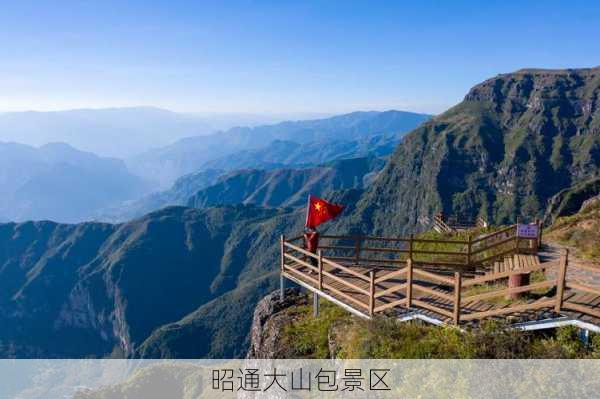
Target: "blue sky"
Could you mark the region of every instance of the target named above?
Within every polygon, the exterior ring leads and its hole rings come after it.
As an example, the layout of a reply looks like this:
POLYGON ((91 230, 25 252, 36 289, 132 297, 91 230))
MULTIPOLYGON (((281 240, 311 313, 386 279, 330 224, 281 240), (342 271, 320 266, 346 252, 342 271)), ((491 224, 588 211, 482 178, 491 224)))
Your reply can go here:
POLYGON ((600 3, 591 1, 547 1, 389 1, 342 2, 236 1, 203 2, 157 1, 22 1, 3 4, 0 13, 0 110, 46 110, 91 107, 150 105, 188 112, 298 113, 305 112, 335 113, 361 109, 404 109, 427 112, 440 112, 459 101, 471 86, 494 75, 526 67, 560 68, 600 66, 600 41, 597 34, 600 21, 600 3))

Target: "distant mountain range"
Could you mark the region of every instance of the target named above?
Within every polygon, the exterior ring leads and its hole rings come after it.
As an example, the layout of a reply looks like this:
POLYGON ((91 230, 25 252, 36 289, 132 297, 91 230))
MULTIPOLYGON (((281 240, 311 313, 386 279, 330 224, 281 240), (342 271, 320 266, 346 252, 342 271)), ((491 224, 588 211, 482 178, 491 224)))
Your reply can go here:
MULTIPOLYGON (((43 145, 40 149, 18 144, 0 143, 0 151, 6 154, 0 162, 4 167, 0 174, 0 181, 4 183, 0 190, 5 195, 0 201, 0 218, 13 221, 36 220, 52 220, 62 222, 79 222, 87 220, 124 221, 169 205, 184 205, 195 192, 209 186, 223 173, 240 168, 271 168, 285 166, 309 167, 335 159, 367 155, 372 147, 374 155, 385 155, 391 152, 402 134, 397 131, 412 121, 421 120, 414 114, 392 111, 383 113, 374 112, 357 113, 319 120, 292 122, 248 128, 235 128, 215 135, 190 137, 175 144, 146 154, 143 164, 127 168, 121 160, 99 157, 64 144, 43 145), (181 178, 171 187, 171 179, 187 171, 192 173, 181 178), (166 177, 169 190, 163 190, 157 182, 166 177), (282 141, 277 138, 289 139, 296 136, 303 144, 282 141), (215 159, 216 168, 206 164, 206 159, 215 159), (328 143, 326 139, 336 136, 336 140, 328 143), (226 153, 232 154, 225 158, 217 158, 226 153), (256 152, 247 149, 259 146, 256 152), (141 198, 150 191, 155 193, 141 198), (291 165, 302 161, 304 165, 291 165), (164 154, 157 157, 148 154, 164 154), (269 157, 277 162, 268 162, 269 157)), ((148 133, 134 116, 153 123, 154 128, 167 129, 165 113, 173 121, 182 121, 179 115, 156 109, 116 109, 43 114, 48 120, 42 123, 40 114, 33 112, 30 124, 40 123, 51 132, 54 124, 64 127, 58 121, 69 122, 72 129, 87 123, 97 123, 108 129, 112 124, 103 125, 105 119, 115 123, 124 119, 122 129, 136 129, 139 135, 148 133)), ((141 136, 127 135, 123 140, 141 140, 141 136)), ((123 142, 115 137, 112 147, 122 147, 123 142)), ((25 114, 12 114, 12 118, 20 119, 25 114)), ((77 139, 83 139, 88 132, 77 135, 77 139)))
POLYGON ((391 148, 403 134, 429 119, 429 115, 398 111, 376 112, 356 112, 323 119, 283 122, 278 124, 253 127, 234 128, 224 132, 203 136, 185 138, 171 145, 153 150, 127 160, 127 164, 132 172, 148 180, 155 181, 160 189, 167 189, 178 177, 191 173, 200 171, 204 168, 229 170, 241 167, 271 167, 287 165, 291 163, 311 164, 322 163, 335 158, 365 156, 368 142, 372 140, 381 140, 380 146, 391 148), (296 156, 290 157, 287 150, 293 146, 296 156), (317 153, 311 153, 316 147, 317 153))
POLYGON ((139 197, 151 189, 141 179, 129 173, 123 161, 111 158, 103 158, 90 153, 79 151, 68 145, 59 143, 49 144, 36 148, 19 144, 0 142, 0 219, 17 221, 34 220, 56 220, 64 222, 79 222, 90 218, 99 208, 120 203, 125 200, 139 197))
POLYGON ((325 114, 276 114, 268 115, 236 113, 181 113, 154 107, 122 107, 116 108, 81 109, 58 111, 46 111, 0 112, 0 142, 14 142, 37 147, 51 142, 64 142, 78 149, 100 155, 126 159, 152 149, 169 145, 180 139, 222 131, 238 126, 252 126, 272 124, 287 120, 323 118, 325 114))
POLYGON ((173 112, 157 108, 147 107, 133 107, 129 108, 86 109, 49 112, 37 112, 33 111, 4 113, 0 114, 0 141, 20 143, 35 146, 39 146, 53 142, 64 142, 78 149, 105 156, 115 157, 123 159, 153 148, 166 145, 184 137, 210 133, 215 130, 201 117, 173 112))
POLYGON ((370 184, 385 163, 384 158, 365 157, 339 160, 311 167, 264 169, 242 169, 229 172, 222 170, 211 169, 181 177, 169 190, 150 194, 138 200, 126 202, 117 206, 100 211, 94 218, 102 221, 121 222, 133 219, 167 206, 187 206, 201 208, 225 205, 244 204, 251 204, 269 207, 295 207, 304 206, 309 193, 319 196, 332 195, 336 190, 361 189, 370 184))

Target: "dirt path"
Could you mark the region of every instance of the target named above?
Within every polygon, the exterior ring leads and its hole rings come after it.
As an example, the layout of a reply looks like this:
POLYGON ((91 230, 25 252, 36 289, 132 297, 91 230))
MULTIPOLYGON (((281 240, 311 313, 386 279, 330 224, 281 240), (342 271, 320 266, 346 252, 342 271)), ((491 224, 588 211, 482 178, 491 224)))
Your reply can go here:
MULTIPOLYGON (((574 248, 553 242, 545 241, 539 253, 540 259, 542 262, 558 260, 567 247, 569 250, 569 266, 567 270, 567 280, 574 281, 593 286, 600 287, 600 264, 578 257, 577 252, 574 248), (587 270, 594 267, 598 271, 587 270), (577 266, 585 267, 585 269, 580 267, 577 266)), ((548 275, 552 276, 555 271, 553 270, 548 270, 548 275)))

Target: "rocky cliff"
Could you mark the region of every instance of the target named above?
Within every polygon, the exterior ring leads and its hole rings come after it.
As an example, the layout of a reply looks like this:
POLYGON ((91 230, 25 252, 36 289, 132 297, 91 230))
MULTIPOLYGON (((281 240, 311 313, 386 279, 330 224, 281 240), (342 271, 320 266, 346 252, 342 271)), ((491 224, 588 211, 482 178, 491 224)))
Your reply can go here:
POLYGON ((291 325, 294 315, 287 311, 290 307, 307 305, 307 295, 300 293, 299 289, 295 288, 288 288, 285 292, 284 300, 280 301, 280 291, 278 290, 262 298, 255 308, 252 325, 250 332, 250 348, 246 358, 261 359, 277 359, 293 357, 291 348, 281 344, 283 329, 287 326, 291 325))
POLYGON ((406 136, 378 178, 355 206, 352 216, 339 226, 340 230, 352 230, 380 234, 404 233, 427 228, 432 215, 441 210, 448 214, 454 213, 484 216, 493 223, 513 222, 518 215, 524 218, 541 217, 550 198, 559 191, 595 177, 600 169, 600 68, 587 69, 549 70, 526 69, 492 78, 472 88, 461 103, 417 128, 406 136))

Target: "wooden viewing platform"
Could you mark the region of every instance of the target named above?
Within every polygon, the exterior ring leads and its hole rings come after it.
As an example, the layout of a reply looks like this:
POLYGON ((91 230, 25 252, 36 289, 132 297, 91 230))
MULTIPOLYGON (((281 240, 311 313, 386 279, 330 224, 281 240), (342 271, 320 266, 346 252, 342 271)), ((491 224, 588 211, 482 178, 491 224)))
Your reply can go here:
MULTIPOLYGON (((466 240, 440 240, 409 237, 368 237, 321 236, 321 242, 325 242, 316 255, 301 248, 302 236, 289 239, 281 237, 281 267, 282 289, 284 278, 291 280, 315 293, 315 301, 320 296, 325 297, 361 317, 369 318, 382 313, 405 319, 420 318, 433 322, 458 325, 477 322, 489 318, 502 318, 514 323, 521 323, 554 320, 579 320, 600 329, 600 288, 567 280, 568 252, 560 260, 541 263, 537 254, 541 238, 522 238, 517 235, 517 224, 483 236, 466 240), (507 280, 515 275, 537 276, 535 280, 516 287, 508 287, 507 280), (507 296, 517 294, 523 297, 508 301, 507 296)), ((600 271, 592 267, 594 273, 600 271)))
POLYGON ((456 215, 447 217, 442 214, 436 214, 433 218, 433 229, 438 232, 443 233, 451 233, 455 232, 466 231, 477 228, 487 228, 488 224, 486 220, 479 216, 475 218, 469 218, 456 216, 456 215))

